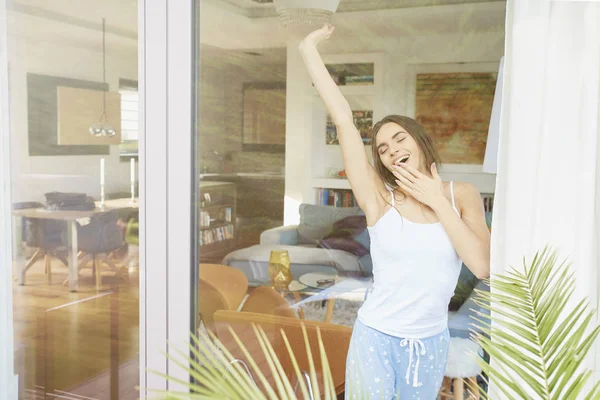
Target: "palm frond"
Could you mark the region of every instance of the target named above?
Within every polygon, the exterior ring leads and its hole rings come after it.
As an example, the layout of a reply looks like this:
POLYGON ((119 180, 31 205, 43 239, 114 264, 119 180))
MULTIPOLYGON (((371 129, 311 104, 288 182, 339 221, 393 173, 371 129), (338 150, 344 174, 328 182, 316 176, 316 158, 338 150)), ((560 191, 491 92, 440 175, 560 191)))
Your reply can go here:
MULTIPOLYGON (((575 288, 575 280, 566 261, 558 262, 557 252, 547 247, 542 251, 537 253, 530 264, 524 263, 522 270, 512 269, 487 281, 491 291, 476 290, 475 303, 492 314, 475 310, 473 337, 490 356, 492 364, 479 357, 475 357, 486 378, 494 384, 505 399, 558 400, 580 399, 600 400, 600 381, 585 393, 592 372, 581 368, 583 360, 600 333, 600 327, 591 325, 596 311, 590 311, 587 298, 568 310, 575 288)), ((306 329, 302 324, 305 349, 309 363, 306 379, 301 371, 284 330, 280 331, 294 370, 285 371, 263 329, 253 324, 252 328, 267 362, 266 366, 274 384, 273 388, 249 352, 231 327, 230 332, 251 369, 244 369, 212 332, 193 335, 188 354, 175 350, 166 356, 193 378, 195 383, 185 382, 157 373, 169 380, 188 387, 191 393, 159 392, 165 399, 253 399, 272 400, 321 398, 321 390, 306 329), (294 373, 298 390, 292 384, 288 375, 294 373)), ((327 357, 320 333, 317 327, 318 353, 322 367, 323 397, 327 400, 335 400, 335 390, 327 357)), ((348 392, 364 397, 357 384, 361 379, 351 379, 348 392)), ((491 399, 490 394, 481 391, 482 399, 491 399)))
MULTIPOLYGON (((474 325, 480 333, 473 334, 474 338, 490 356, 492 364, 478 360, 484 372, 506 398, 525 398, 529 399, 558 400, 581 398, 591 373, 580 369, 585 356, 600 332, 600 327, 591 327, 595 311, 589 310, 587 300, 582 300, 571 310, 567 310, 575 288, 575 280, 566 261, 558 263, 557 251, 548 247, 537 253, 530 264, 524 263, 522 272, 514 268, 504 274, 496 275, 486 281, 490 287, 490 292, 477 290, 475 301, 478 306, 491 311, 490 316, 477 311, 474 325)), ((600 399, 600 384, 596 384, 587 395, 586 399, 600 399)))
MULTIPOLYGON (((146 391, 159 395, 161 399, 183 399, 187 400, 206 399, 221 399, 244 400, 248 399, 279 400, 295 400, 300 399, 321 398, 317 373, 305 326, 301 324, 310 368, 308 379, 313 393, 307 389, 307 383, 298 366, 297 361, 284 330, 280 332, 291 359, 301 398, 297 396, 294 388, 275 351, 262 327, 251 324, 267 363, 268 372, 272 375, 275 387, 273 388, 251 354, 231 327, 229 331, 244 355, 244 359, 252 371, 243 369, 236 361, 234 357, 212 332, 205 333, 199 332, 198 337, 192 334, 188 355, 170 344, 169 348, 174 350, 164 355, 192 377, 195 383, 183 381, 156 371, 148 371, 189 389, 189 393, 183 392, 152 390, 146 391), (257 377, 262 389, 253 381, 257 377)), ((317 326, 317 335, 319 347, 319 355, 322 367, 321 375, 325 400, 334 400, 336 396, 330 368, 319 328, 317 326)))

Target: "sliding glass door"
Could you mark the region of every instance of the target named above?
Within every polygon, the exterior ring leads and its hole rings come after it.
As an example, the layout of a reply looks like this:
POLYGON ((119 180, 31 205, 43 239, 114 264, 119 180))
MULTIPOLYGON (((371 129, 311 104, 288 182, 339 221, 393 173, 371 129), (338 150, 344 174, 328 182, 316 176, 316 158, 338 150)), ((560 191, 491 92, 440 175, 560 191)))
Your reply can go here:
POLYGON ((91 1, 3 1, 0 21, 2 156, 2 244, 1 272, 4 304, 0 337, 4 350, 1 367, 1 398, 92 399, 146 399, 146 389, 176 389, 161 376, 146 371, 151 369, 188 380, 161 352, 170 350, 167 341, 186 349, 191 327, 190 294, 192 263, 192 135, 192 31, 193 1, 141 0, 95 2, 91 1))
POLYGON ((18 398, 104 398, 137 399, 135 386, 139 383, 139 278, 139 178, 138 74, 137 1, 121 2, 42 2, 30 1, 7 3, 8 84, 10 144, 10 202, 13 282, 14 369, 19 378, 18 398))

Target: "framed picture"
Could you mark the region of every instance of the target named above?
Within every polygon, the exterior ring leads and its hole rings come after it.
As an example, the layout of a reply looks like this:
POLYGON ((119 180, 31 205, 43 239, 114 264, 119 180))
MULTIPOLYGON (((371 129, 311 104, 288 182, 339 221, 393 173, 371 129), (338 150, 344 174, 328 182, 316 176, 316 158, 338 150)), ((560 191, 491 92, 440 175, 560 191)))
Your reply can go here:
MULTIPOLYGON (((30 156, 66 156, 89 155, 110 155, 110 146, 104 142, 97 145, 83 144, 71 145, 59 144, 60 131, 59 126, 60 118, 59 99, 59 88, 63 87, 78 89, 85 89, 101 92, 109 89, 107 84, 99 82, 27 73, 27 108, 28 130, 28 150, 30 156)), ((101 114, 95 113, 91 121, 96 122, 101 114)), ((70 111, 69 116, 77 116, 70 111)), ((86 133, 88 127, 84 126, 86 133)))
MULTIPOLYGON (((371 133, 373 125, 373 110, 352 110, 355 125, 359 131, 364 145, 370 145, 372 141, 371 133)), ((326 132, 326 144, 331 145, 335 145, 339 144, 336 128, 329 115, 327 115, 326 132)))
POLYGON ((423 125, 427 131, 433 138, 443 163, 454 164, 483 164, 485 152, 497 77, 497 73, 491 72, 456 72, 452 73, 417 73, 416 81, 415 119, 423 125))
POLYGON ((326 64, 326 67, 332 77, 338 86, 369 85, 374 85, 374 63, 360 63, 326 64))
POLYGON ((242 141, 243 149, 253 151, 285 151, 286 113, 286 88, 285 83, 273 82, 259 82, 257 83, 247 83, 243 85, 243 110, 242 141))
POLYGON ((442 178, 472 182, 483 192, 493 193, 495 186, 495 175, 482 172, 483 164, 499 66, 499 62, 436 64, 421 64, 409 65, 407 69, 407 115, 419 121, 433 138, 442 160, 442 178))

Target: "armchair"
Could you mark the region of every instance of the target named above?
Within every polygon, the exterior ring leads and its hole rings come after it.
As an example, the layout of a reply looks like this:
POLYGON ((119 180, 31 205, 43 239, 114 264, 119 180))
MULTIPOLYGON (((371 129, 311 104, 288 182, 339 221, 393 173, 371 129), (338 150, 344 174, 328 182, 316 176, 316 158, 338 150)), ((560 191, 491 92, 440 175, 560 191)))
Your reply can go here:
POLYGON ((221 310, 233 311, 238 310, 264 314, 271 314, 292 317, 296 316, 295 312, 281 295, 269 287, 261 287, 254 290, 251 294, 247 296, 248 288, 248 282, 245 275, 241 271, 224 265, 212 264, 200 264, 199 271, 198 296, 198 313, 206 329, 216 333, 214 318, 215 313, 221 310))
MULTIPOLYGON (((280 362, 283 370, 292 383, 297 382, 292 362, 280 332, 284 331, 298 363, 299 370, 304 374, 310 372, 310 366, 301 325, 306 327, 310 349, 314 363, 321 394, 323 391, 322 369, 317 331, 319 328, 333 379, 333 385, 337 394, 343 393, 345 384, 345 364, 353 328, 316 321, 305 321, 294 318, 283 317, 245 312, 220 311, 215 314, 215 319, 218 338, 235 359, 249 365, 243 352, 229 331, 230 326, 246 348, 271 386, 275 387, 272 373, 253 329, 252 324, 262 327, 280 362)), ((264 389, 258 381, 259 388, 264 389)))

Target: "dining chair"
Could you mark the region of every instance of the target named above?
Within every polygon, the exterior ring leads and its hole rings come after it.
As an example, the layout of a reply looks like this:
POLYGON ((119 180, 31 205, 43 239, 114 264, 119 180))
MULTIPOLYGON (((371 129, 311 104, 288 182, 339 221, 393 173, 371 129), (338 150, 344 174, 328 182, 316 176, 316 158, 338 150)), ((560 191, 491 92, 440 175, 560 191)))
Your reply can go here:
MULTIPOLYGON (((62 262, 65 266, 69 266, 65 255, 67 248, 67 228, 64 222, 48 219, 29 218, 22 217, 21 239, 28 247, 37 249, 31 257, 26 262, 24 267, 25 273, 37 262, 42 259, 44 260, 44 272, 46 276, 46 282, 51 285, 52 273, 52 260, 55 258, 62 262)), ((41 208, 45 206, 42 203, 36 202, 20 202, 12 205, 14 210, 33 208, 41 208)))
POLYGON ((116 266, 109 256, 112 252, 122 247, 123 243, 123 232, 117 223, 118 214, 114 211, 93 215, 87 225, 78 225, 78 246, 80 251, 84 253, 84 257, 79 261, 78 270, 84 269, 91 260, 92 264, 92 271, 95 276, 96 289, 101 291, 102 285, 102 273, 106 266, 122 279, 126 276, 120 268, 116 266))

